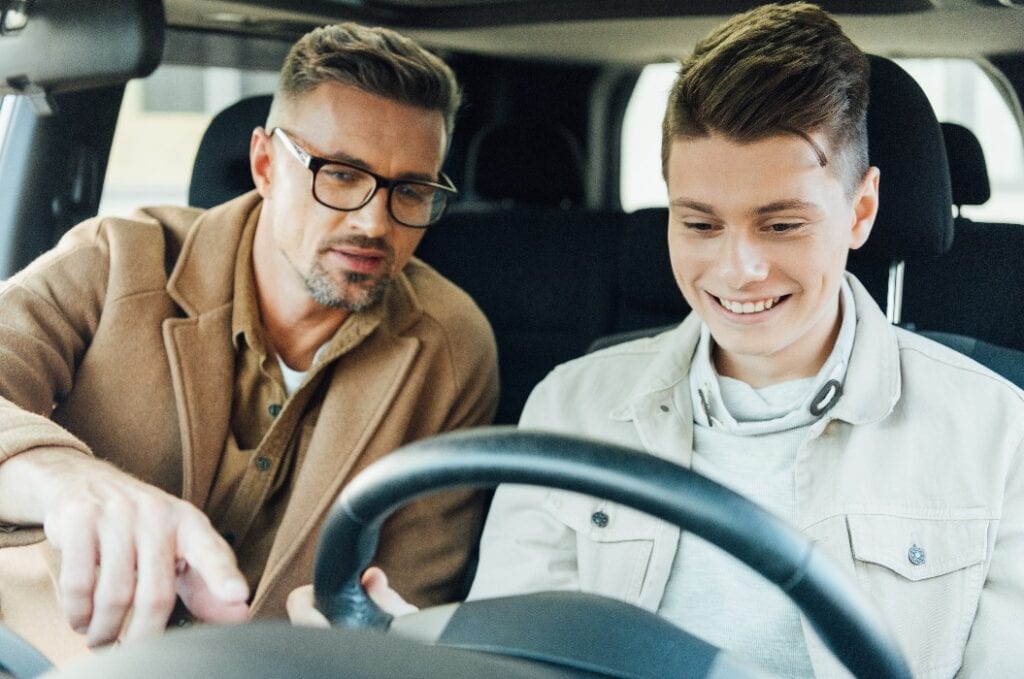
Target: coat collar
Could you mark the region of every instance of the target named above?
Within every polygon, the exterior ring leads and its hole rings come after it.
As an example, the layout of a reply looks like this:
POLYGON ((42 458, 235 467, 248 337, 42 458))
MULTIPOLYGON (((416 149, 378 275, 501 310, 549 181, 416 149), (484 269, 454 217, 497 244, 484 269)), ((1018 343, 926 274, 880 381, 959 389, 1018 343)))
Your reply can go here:
POLYGON ((175 266, 168 280, 167 290, 172 299, 191 317, 199 316, 230 303, 232 299, 236 253, 248 218, 261 204, 261 198, 255 190, 200 214, 186 234, 175 266))

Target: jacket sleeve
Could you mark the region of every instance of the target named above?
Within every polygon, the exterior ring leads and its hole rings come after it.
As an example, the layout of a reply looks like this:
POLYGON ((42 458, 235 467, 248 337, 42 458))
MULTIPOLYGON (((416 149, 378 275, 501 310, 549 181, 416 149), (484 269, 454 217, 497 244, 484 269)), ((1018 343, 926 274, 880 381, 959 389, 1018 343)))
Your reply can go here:
MULTIPOLYGON (((576 539, 574 531, 545 509, 546 500, 554 491, 545 488, 507 484, 499 487, 495 494, 481 540, 479 564, 468 599, 480 599, 551 590, 580 590, 577 564, 576 539)), ((533 391, 526 404, 518 426, 524 429, 557 430, 560 426, 556 415, 561 409, 559 396, 550 376, 533 391)))
POLYGON ((976 615, 965 650, 963 664, 957 676, 968 677, 1001 677, 1018 676, 1024 663, 1024 633, 1021 628, 1024 617, 1024 438, 1018 444, 1008 473, 1002 514, 996 528, 996 534, 990 566, 981 594, 976 615))
MULTIPOLYGON (((99 220, 90 220, 70 231, 57 246, 0 286, 0 463, 19 453, 38 447, 51 446, 74 450, 87 455, 91 454, 86 445, 50 419, 53 408, 71 389, 76 368, 99 322, 106 287, 108 262, 106 242, 100 237, 99 220)), ((12 526, 1 526, 0 547, 32 542, 42 538, 41 530, 19 531, 12 526)))

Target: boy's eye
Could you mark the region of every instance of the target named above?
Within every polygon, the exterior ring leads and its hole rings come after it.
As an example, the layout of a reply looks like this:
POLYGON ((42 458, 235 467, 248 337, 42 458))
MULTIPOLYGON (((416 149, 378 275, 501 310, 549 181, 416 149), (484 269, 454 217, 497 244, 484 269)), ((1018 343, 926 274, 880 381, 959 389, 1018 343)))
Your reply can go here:
POLYGON ((712 224, 703 222, 684 222, 685 227, 696 231, 711 231, 714 227, 712 224))
POLYGON ((794 230, 799 228, 803 225, 799 223, 776 223, 769 226, 772 232, 778 233, 782 233, 794 230))

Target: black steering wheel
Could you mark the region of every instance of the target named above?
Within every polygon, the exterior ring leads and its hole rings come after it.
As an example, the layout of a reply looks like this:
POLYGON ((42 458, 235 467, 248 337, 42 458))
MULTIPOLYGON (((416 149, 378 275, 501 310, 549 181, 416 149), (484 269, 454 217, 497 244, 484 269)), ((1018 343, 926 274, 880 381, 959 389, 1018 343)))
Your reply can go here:
POLYGON ((144 673, 148 679, 177 679, 183 676, 216 676, 226 678, 343 676, 357 678, 402 676, 475 677, 728 677, 764 675, 653 614, 611 599, 577 593, 559 592, 474 601, 428 609, 393 621, 369 600, 358 579, 374 555, 380 526, 394 510, 416 497, 447 488, 512 483, 550 486, 602 497, 655 515, 716 544, 781 588, 795 602, 836 657, 856 676, 910 678, 908 665, 867 599, 802 534, 741 496, 689 470, 634 450, 585 439, 496 427, 448 434, 411 444, 371 465, 347 486, 335 504, 322 533, 315 566, 315 599, 318 608, 338 627, 318 630, 292 627, 282 623, 256 623, 232 627, 201 626, 102 652, 44 676, 68 679, 126 679, 144 673), (347 628, 391 628, 387 637, 374 630, 347 628))
MULTIPOLYGON (((694 472, 641 452, 588 439, 494 427, 447 434, 414 443, 368 467, 343 490, 321 534, 314 583, 316 605, 333 624, 353 628, 388 628, 393 621, 369 599, 358 581, 375 553, 379 529, 394 510, 417 497, 451 487, 515 483, 563 488, 630 506, 670 522, 718 546, 779 587, 797 605, 835 656, 856 676, 911 678, 909 667, 873 606, 836 566, 820 554, 803 534, 738 494, 694 472)), ((726 670, 735 677, 734 660, 714 647, 646 612, 596 596, 551 593, 441 607, 398 619, 399 631, 414 638, 580 668, 601 670, 612 676, 710 676, 726 670), (646 654, 652 634, 664 637, 661 659, 646 654), (611 622, 614 615, 628 615, 628 623, 611 622), (586 628, 581 632, 572 627, 580 622, 586 628)))

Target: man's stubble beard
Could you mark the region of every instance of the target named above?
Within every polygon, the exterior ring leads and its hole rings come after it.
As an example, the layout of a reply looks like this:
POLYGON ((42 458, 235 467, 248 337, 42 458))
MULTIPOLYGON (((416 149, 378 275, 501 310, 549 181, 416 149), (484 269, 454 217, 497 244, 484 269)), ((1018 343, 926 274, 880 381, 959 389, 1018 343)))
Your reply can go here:
MULTIPOLYGON (((304 284, 314 301, 329 308, 349 311, 354 313, 369 309, 380 303, 393 281, 393 275, 387 272, 378 276, 353 272, 343 272, 343 282, 339 284, 326 270, 320 262, 316 260, 304 280, 304 284), (363 287, 369 281, 373 281, 369 287, 363 287)), ((388 270, 392 265, 392 257, 389 257, 388 270)))

